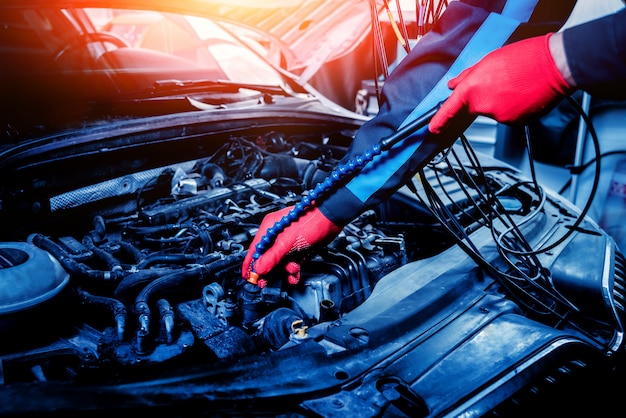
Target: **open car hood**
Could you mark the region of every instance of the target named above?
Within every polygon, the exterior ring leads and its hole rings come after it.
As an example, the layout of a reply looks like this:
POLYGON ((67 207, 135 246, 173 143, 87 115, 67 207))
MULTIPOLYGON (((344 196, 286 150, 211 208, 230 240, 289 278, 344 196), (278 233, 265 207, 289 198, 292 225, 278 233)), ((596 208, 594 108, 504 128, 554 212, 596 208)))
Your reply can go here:
MULTIPOLYGON (((369 0, 342 1, 324 0, 284 0, 264 2, 246 1, 204 0, 197 3, 208 3, 207 12, 216 17, 246 25, 267 34, 274 41, 280 43, 285 60, 286 70, 300 74, 304 69, 314 67, 324 61, 335 59, 360 43, 371 32, 372 18, 369 0)), ((379 11, 383 2, 377 0, 379 11)))
MULTIPOLYGON (((309 84, 329 99, 348 109, 354 109, 357 93, 363 89, 363 82, 382 76, 380 58, 374 55, 374 42, 382 42, 384 46, 384 62, 392 62, 397 58, 399 29, 391 27, 388 12, 395 13, 394 24, 398 16, 396 10, 396 1, 370 0, 339 1, 325 0, 288 0, 264 2, 260 5, 253 1, 201 0, 197 3, 208 3, 207 14, 250 28, 250 33, 237 33, 254 48, 261 51, 271 62, 295 75, 300 84, 309 84)), ((406 21, 407 27, 415 24, 415 12, 407 14, 414 18, 406 21)))
MULTIPOLYGON (((176 112, 216 110, 266 103, 272 97, 323 101, 326 105, 342 110, 284 70, 270 64, 261 57, 263 46, 239 22, 246 16, 252 16, 244 25, 257 26, 269 25, 260 16, 274 16, 278 9, 237 7, 206 1, 103 1, 99 0, 57 1, 51 2, 28 0, 24 2, 4 2, 5 9, 25 7, 42 11, 28 18, 7 12, 6 45, 2 50, 2 57, 7 64, 0 71, 2 97, 0 120, 6 139, 3 143, 106 122, 111 118, 131 118, 176 112), (100 7, 117 9, 118 17, 104 16, 100 19, 92 18, 93 29, 76 23, 81 17, 71 15, 75 9, 100 7), (211 19, 203 32, 190 22, 167 20, 176 13, 211 19), (147 47, 147 29, 133 29, 142 25, 154 33, 147 47), (162 12, 156 19, 145 11, 162 12), (219 36, 227 39, 212 38, 217 31, 214 27, 219 27, 219 36), (140 39, 142 43, 129 45, 130 40, 140 39), (106 49, 104 53, 93 52, 98 47, 106 49), (92 47, 88 55, 85 45, 92 47), (239 64, 227 64, 242 59, 239 64), (129 34, 141 32, 141 36, 129 34), (206 46, 209 41, 217 43, 206 46)), ((303 26, 300 31, 314 34, 326 31, 340 18, 319 12, 322 17, 303 26)), ((307 14, 309 2, 296 2, 292 9, 277 8, 293 17, 307 14)), ((287 29, 283 36, 299 50, 318 47, 298 45, 287 29)), ((287 51, 289 61, 309 65, 287 51)), ((286 27, 291 27, 292 22, 284 22, 286 27)), ((356 31, 350 31, 349 36, 356 36, 356 31)), ((348 13, 342 6, 338 12, 348 13)), ((329 42, 324 41, 319 43, 328 46, 329 42)), ((364 20, 369 12, 362 14, 364 20)))
MULTIPOLYGON (((268 38, 264 41, 270 41, 279 44, 283 55, 285 68, 291 72, 298 73, 317 62, 334 59, 348 51, 363 40, 371 32, 372 18, 370 0, 353 0, 348 2, 327 0, 277 0, 258 2, 251 0, 190 0, 186 1, 164 0, 151 1, 139 0, 128 1, 78 0, 46 2, 35 0, 31 3, 65 5, 75 7, 114 7, 141 8, 145 6, 157 10, 169 10, 197 14, 246 26, 268 38)), ((376 7, 379 13, 384 5, 383 0, 376 0, 376 7)))

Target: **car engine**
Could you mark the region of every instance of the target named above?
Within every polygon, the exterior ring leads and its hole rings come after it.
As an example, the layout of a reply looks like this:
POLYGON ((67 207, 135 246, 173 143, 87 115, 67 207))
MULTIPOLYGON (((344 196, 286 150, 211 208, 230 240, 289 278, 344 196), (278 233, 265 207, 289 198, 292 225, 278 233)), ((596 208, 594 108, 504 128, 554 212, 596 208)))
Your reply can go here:
POLYGON ((124 375, 174 362, 222 360, 276 350, 305 332, 308 326, 335 319, 364 302, 379 278, 412 260, 439 251, 452 243, 449 239, 437 242, 433 219, 425 210, 414 208, 412 222, 390 222, 409 209, 407 202, 391 200, 377 211, 369 210, 348 225, 334 242, 305 259, 299 285, 285 285, 280 272, 268 277, 268 285, 262 288, 241 280, 241 263, 264 215, 298 202, 305 192, 326 177, 345 149, 303 142, 289 142, 279 133, 271 132, 254 137, 234 138, 208 158, 139 173, 60 195, 50 199, 52 213, 89 203, 98 208, 88 215, 90 228, 80 229, 85 222, 77 221, 71 234, 60 232, 30 234, 27 243, 3 243, 3 254, 1 311, 4 346, 2 375, 3 381, 73 380, 84 374, 124 375), (428 235, 418 232, 429 227, 428 235), (428 244, 419 241, 428 236, 428 244))

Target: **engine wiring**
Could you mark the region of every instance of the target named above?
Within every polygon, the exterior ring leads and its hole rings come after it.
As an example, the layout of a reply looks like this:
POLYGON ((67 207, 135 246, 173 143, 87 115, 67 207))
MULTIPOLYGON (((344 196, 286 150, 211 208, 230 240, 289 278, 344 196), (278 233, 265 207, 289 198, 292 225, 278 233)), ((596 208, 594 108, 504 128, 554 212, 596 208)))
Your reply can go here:
MULTIPOLYGON (((562 243, 575 231, 576 231, 585 218, 592 204, 598 188, 601 172, 601 162, 598 156, 600 156, 600 143, 596 131, 590 118, 579 104, 569 96, 568 99, 577 110, 585 122, 591 137, 596 158, 595 170, 593 181, 589 194, 584 205, 572 226, 568 229, 566 233, 553 243, 531 251, 533 254, 544 253, 553 249, 562 243)), ((529 152, 529 160, 531 167, 532 179, 536 186, 538 184, 535 172, 528 130, 526 130, 526 141, 529 152)), ((512 249, 508 249, 512 253, 519 255, 524 253, 516 252, 512 249)), ((501 243, 502 239, 500 236, 497 243, 501 243)))
POLYGON ((533 161, 529 133, 526 128, 527 151, 529 156, 531 179, 502 188, 483 168, 467 137, 463 135, 459 136, 458 147, 453 146, 443 151, 417 173, 421 187, 421 192, 414 182, 409 187, 425 207, 429 208, 440 223, 455 239, 459 247, 482 268, 497 279, 502 286, 521 306, 537 315, 555 317, 555 326, 567 323, 582 333, 586 332, 571 319, 572 315, 581 315, 579 308, 561 294, 551 283, 548 270, 541 263, 539 255, 546 253, 565 242, 580 226, 586 217, 598 187, 600 175, 600 145, 598 136, 591 120, 579 104, 570 99, 586 124, 591 137, 596 155, 595 173, 591 190, 586 203, 563 234, 550 243, 541 242, 533 246, 526 238, 522 230, 523 226, 540 214, 548 197, 539 184, 533 161), (514 217, 503 205, 500 198, 513 189, 525 187, 535 195, 531 206, 523 216, 514 217), (491 261, 485 258, 470 235, 476 228, 471 226, 488 227, 500 258, 491 261), (462 205, 451 194, 459 188, 466 198, 466 203, 462 205), (468 216, 473 221, 467 226, 463 226, 459 216, 468 216), (504 262, 507 268, 503 270, 498 261, 504 262), (459 154, 458 148, 463 151, 464 155, 459 154))

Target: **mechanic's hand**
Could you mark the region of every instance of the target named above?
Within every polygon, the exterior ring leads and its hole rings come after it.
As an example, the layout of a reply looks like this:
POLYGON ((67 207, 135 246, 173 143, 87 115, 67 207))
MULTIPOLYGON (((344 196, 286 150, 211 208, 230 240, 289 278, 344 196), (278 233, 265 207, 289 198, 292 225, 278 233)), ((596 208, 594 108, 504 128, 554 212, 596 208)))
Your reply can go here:
POLYGON ((549 39, 552 34, 531 38, 507 45, 488 54, 476 64, 449 81, 448 87, 454 90, 430 122, 429 130, 437 135, 450 126, 454 118, 463 120, 480 115, 488 116, 499 122, 507 124, 522 123, 529 118, 546 112, 562 98, 573 90, 556 66, 549 47, 549 39))
MULTIPOLYGON (((315 207, 307 212, 277 235, 274 242, 254 263, 254 271, 259 277, 268 273, 282 261, 286 261, 285 269, 289 283, 297 284, 300 278, 300 264, 307 250, 316 245, 329 243, 341 232, 342 228, 336 225, 323 215, 319 209, 315 207), (289 260, 286 259, 289 254, 289 260)), ((253 255, 256 250, 256 245, 267 232, 275 223, 288 214, 292 207, 288 207, 266 215, 261 224, 257 233, 250 246, 242 266, 242 277, 247 280, 250 276, 253 255)))

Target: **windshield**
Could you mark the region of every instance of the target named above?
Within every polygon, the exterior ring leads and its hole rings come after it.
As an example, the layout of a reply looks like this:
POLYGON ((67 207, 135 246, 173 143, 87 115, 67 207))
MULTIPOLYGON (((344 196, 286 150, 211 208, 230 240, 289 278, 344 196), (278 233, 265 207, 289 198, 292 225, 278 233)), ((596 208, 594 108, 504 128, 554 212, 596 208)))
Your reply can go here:
POLYGON ((153 11, 97 8, 73 9, 42 7, 37 9, 1 8, 0 53, 0 91, 2 103, 1 115, 3 142, 37 129, 41 134, 56 129, 91 123, 104 118, 176 112, 171 95, 184 95, 187 100, 178 104, 182 111, 191 99, 213 105, 225 102, 241 101, 260 92, 235 87, 237 83, 253 86, 283 86, 282 76, 263 59, 215 22, 205 18, 153 11), (149 98, 153 102, 150 110, 141 103, 149 98))
POLYGON ((254 83, 272 85, 280 84, 281 80, 277 73, 261 59, 237 41, 214 22, 205 18, 147 11, 136 11, 105 9, 85 9, 86 14, 94 24, 97 32, 115 35, 124 41, 124 45, 134 50, 148 50, 167 54, 167 59, 182 59, 180 66, 188 65, 188 68, 200 68, 206 70, 208 78, 228 80, 243 83, 254 83))

